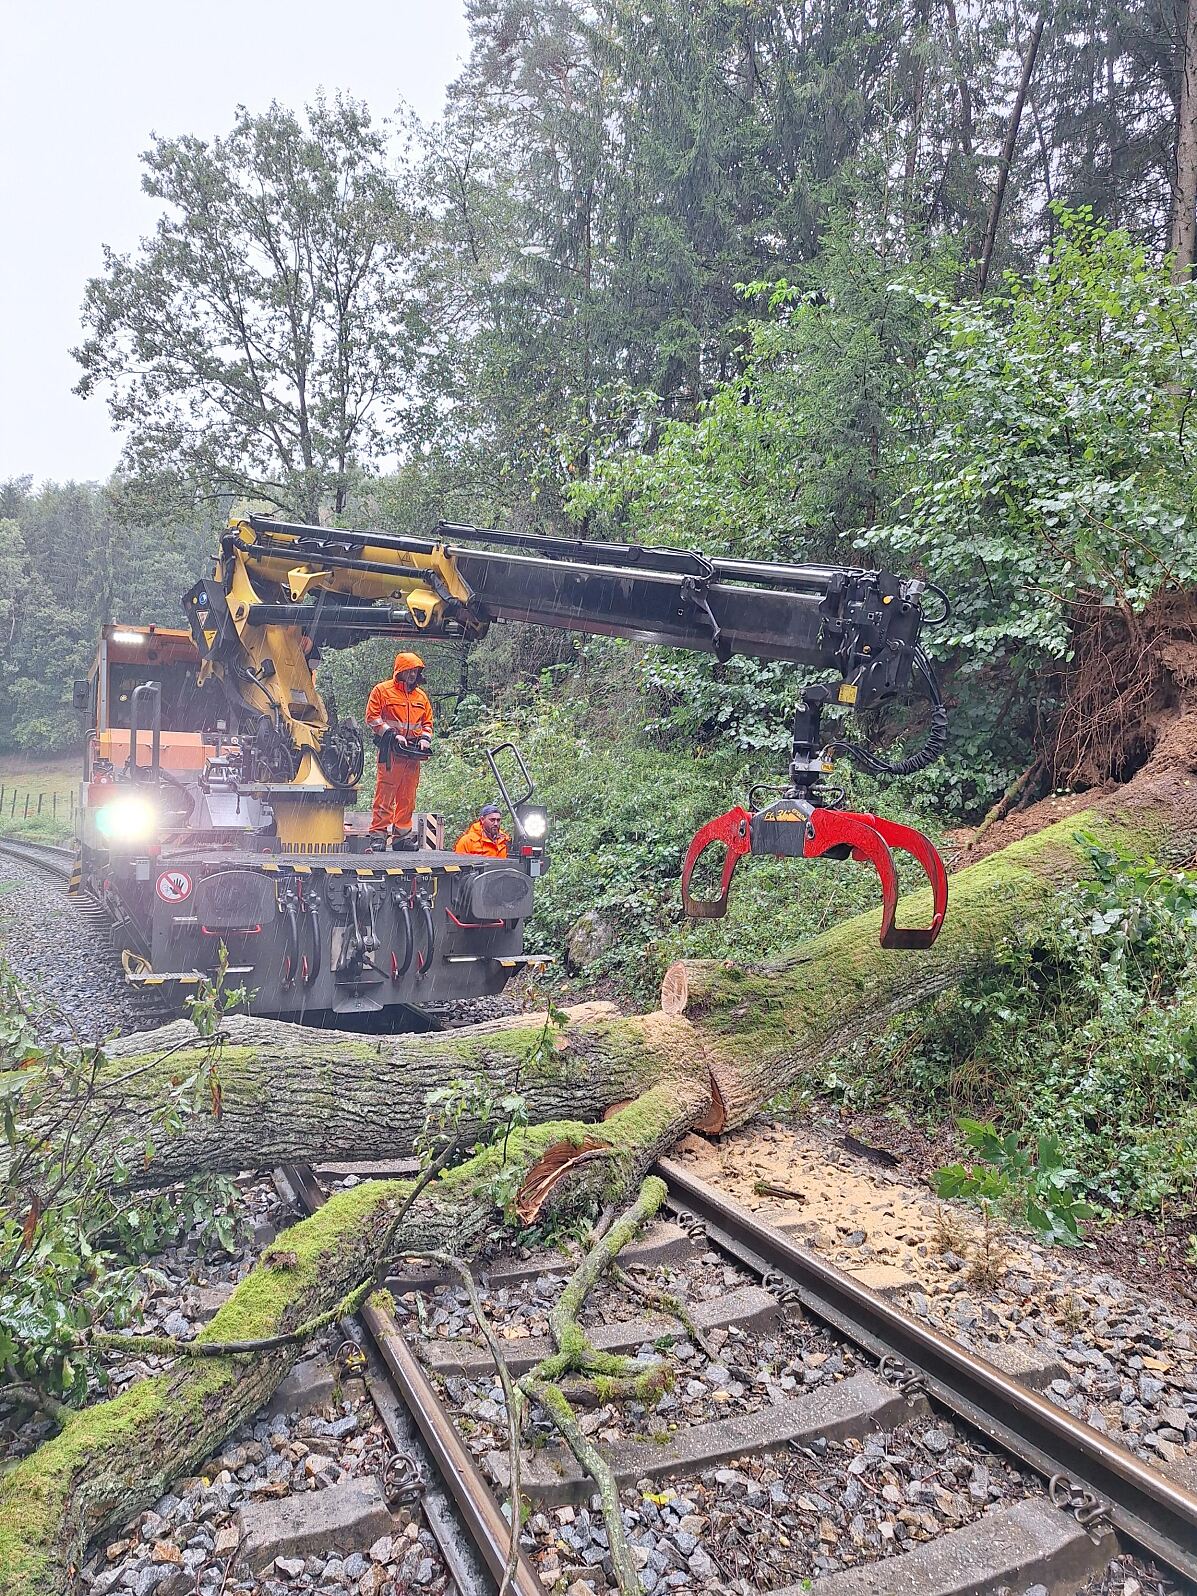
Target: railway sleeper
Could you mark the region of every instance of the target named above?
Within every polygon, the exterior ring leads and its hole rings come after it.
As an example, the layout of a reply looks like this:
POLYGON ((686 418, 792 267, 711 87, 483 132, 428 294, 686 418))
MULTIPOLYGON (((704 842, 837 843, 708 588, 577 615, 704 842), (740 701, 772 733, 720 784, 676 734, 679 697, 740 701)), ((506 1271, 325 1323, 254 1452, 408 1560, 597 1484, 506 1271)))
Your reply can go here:
MULTIPOLYGON (((784 1311, 773 1294, 757 1286, 744 1286, 725 1294, 715 1300, 697 1304, 692 1309, 692 1319, 701 1331, 735 1325, 745 1331, 767 1329, 779 1321, 784 1311)), ((598 1352, 625 1353, 665 1336, 681 1338, 677 1320, 663 1315, 649 1315, 630 1320, 605 1324, 586 1329, 591 1344, 598 1352)), ((460 1339, 425 1342, 420 1350, 428 1368, 439 1376, 462 1376, 475 1379, 489 1375, 495 1365, 488 1349, 460 1339)), ((549 1338, 527 1337, 505 1343, 504 1359, 513 1374, 524 1374, 558 1350, 549 1338)))
MULTIPOLYGON (((759 1455, 823 1441, 841 1441, 894 1427, 931 1412, 923 1398, 910 1401, 868 1370, 802 1396, 749 1413, 682 1429, 666 1444, 631 1442, 609 1444, 604 1455, 621 1487, 643 1478, 659 1478, 689 1472, 747 1454, 759 1455)), ((562 1505, 589 1499, 595 1486, 565 1449, 551 1447, 522 1459, 522 1491, 546 1505, 562 1505)), ((492 1453, 486 1461, 493 1480, 504 1490, 510 1488, 509 1462, 504 1453, 492 1453)))
MULTIPOLYGON (((1112 1536, 1096 1543, 1076 1521, 1043 1498, 1033 1497, 995 1509, 981 1518, 892 1558, 825 1575, 817 1583, 818 1596, 991 1596, 1003 1589, 1021 1592, 1035 1586, 1045 1587, 1052 1596, 1066 1596, 1103 1571, 1115 1550, 1112 1536)), ((811 1587, 797 1584, 776 1592, 774 1596, 798 1596, 811 1587)))

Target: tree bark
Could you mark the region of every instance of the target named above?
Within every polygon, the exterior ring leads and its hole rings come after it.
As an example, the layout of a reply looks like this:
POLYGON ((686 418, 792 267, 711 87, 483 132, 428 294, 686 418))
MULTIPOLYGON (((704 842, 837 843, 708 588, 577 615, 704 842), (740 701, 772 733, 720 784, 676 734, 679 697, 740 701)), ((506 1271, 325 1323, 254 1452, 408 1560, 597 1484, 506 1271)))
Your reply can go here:
POLYGON ((1179 283, 1187 280, 1192 274, 1197 233, 1197 0, 1189 0, 1184 9, 1184 30, 1182 50, 1176 148, 1176 174, 1170 244, 1173 257, 1172 280, 1179 283))
MULTIPOLYGON (((994 825, 988 836, 998 849, 952 876, 946 922, 932 950, 884 951, 877 942, 875 915, 857 916, 805 943, 783 960, 751 970, 718 961, 681 961, 668 971, 661 991, 664 1012, 693 1021, 711 1077, 713 1100, 707 1127, 720 1130, 744 1123, 770 1097, 852 1041, 950 987, 1016 929, 1057 919, 1060 892, 1090 872, 1089 853, 1079 834, 1090 833, 1135 853, 1188 862, 1197 850, 1197 716, 1191 689, 1183 694, 1183 707, 1162 729, 1151 760, 1130 784, 1095 796, 1092 806, 1001 847, 1002 827, 1026 823, 1027 814, 994 825)), ((926 889, 903 899, 898 922, 927 923, 931 895, 926 889)))
MULTIPOLYGON (((703 1117, 710 1091, 683 1079, 658 1085, 598 1126, 567 1121, 511 1132, 504 1149, 494 1145, 432 1183, 396 1229, 396 1216, 411 1187, 408 1182, 370 1181, 333 1195, 313 1217, 286 1230, 197 1339, 219 1344, 269 1338, 309 1321, 373 1275, 386 1259, 408 1253, 472 1256, 506 1223, 494 1177, 511 1168, 526 1177, 516 1205, 530 1215, 567 1208, 581 1212, 632 1190, 656 1158, 703 1117)), ((227 1434, 265 1403, 303 1347, 298 1343, 266 1352, 182 1360, 170 1370, 70 1416, 59 1433, 0 1479, 0 1589, 4 1596, 66 1596, 89 1540, 153 1503, 175 1479, 194 1471, 227 1434)))
MULTIPOLYGON (((560 1070, 528 1072, 528 1056, 538 1031, 526 1022, 375 1042, 328 1033, 302 1033, 303 1058, 293 1055, 300 1032, 274 1022, 231 1022, 222 1071, 223 1117, 185 1129, 157 1164, 159 1179, 203 1168, 253 1167, 293 1158, 409 1151, 427 1087, 452 1073, 477 1072, 506 1090, 520 1075, 530 1114, 545 1121, 511 1133, 433 1183, 395 1231, 394 1217, 407 1188, 400 1182, 370 1182, 333 1196, 315 1217, 286 1232, 202 1334, 217 1343, 276 1335, 326 1310, 390 1256, 433 1251, 467 1257, 513 1221, 583 1211, 626 1199, 655 1158, 688 1130, 738 1125, 816 1061, 950 985, 1019 926, 1054 921, 1061 891, 1090 868, 1081 830, 1142 853, 1188 859, 1197 849, 1197 718, 1190 713, 1166 728, 1152 761, 1133 783, 954 875, 947 923, 932 951, 887 952, 878 947, 876 912, 836 926, 769 968, 750 971, 710 960, 675 964, 665 982, 662 1012, 624 1020, 603 1004, 574 1010, 559 1043, 560 1070)), ((65 1590, 89 1539, 150 1503, 265 1401, 299 1349, 283 1348, 263 1355, 191 1360, 69 1418, 61 1432, 0 1481, 0 1587, 7 1596, 41 1596, 65 1590)), ((155 1046, 138 1037, 114 1058, 126 1096, 157 1090, 157 1066, 131 1071, 155 1046)), ((122 1119, 114 1104, 113 1134, 139 1134, 141 1106, 122 1119)), ((912 918, 922 908, 917 893, 903 907, 912 918)))
MULTIPOLYGON (((202 1171, 228 1173, 318 1159, 379 1160, 410 1155, 422 1127, 428 1092, 451 1080, 484 1081, 495 1097, 519 1089, 527 1099, 529 1117, 539 1121, 600 1117, 613 1103, 629 1101, 656 1085, 682 1075, 700 1084, 707 1079, 691 1028, 660 1015, 623 1018, 609 1002, 574 1006, 561 1033, 545 1032, 545 1016, 537 1015, 443 1032, 370 1038, 338 1031, 307 1031, 279 1022, 234 1015, 225 1018, 215 1047, 186 1020, 110 1043, 87 1117, 94 1159, 105 1166, 120 1158, 132 1187, 157 1187, 202 1171), (209 1066, 219 1085, 220 1117, 208 1112, 187 1114, 179 1133, 167 1139, 154 1132, 155 1154, 147 1163, 143 1153, 153 1120, 174 1084, 209 1066), (538 1044, 551 1037, 551 1064, 538 1044)), ((45 1133, 52 1141, 62 1134, 61 1114, 46 1112, 45 1133)), ((481 1122, 467 1120, 464 1128, 471 1140, 483 1132, 481 1122)), ((9 1150, 0 1139, 0 1179, 6 1173, 9 1150)))
POLYGON ((998 170, 997 183, 990 210, 978 276, 978 291, 983 292, 986 286, 991 264, 1010 171, 1015 154, 1022 116, 1048 14, 1046 5, 1038 15, 1024 57, 1019 87, 1009 117, 998 170))

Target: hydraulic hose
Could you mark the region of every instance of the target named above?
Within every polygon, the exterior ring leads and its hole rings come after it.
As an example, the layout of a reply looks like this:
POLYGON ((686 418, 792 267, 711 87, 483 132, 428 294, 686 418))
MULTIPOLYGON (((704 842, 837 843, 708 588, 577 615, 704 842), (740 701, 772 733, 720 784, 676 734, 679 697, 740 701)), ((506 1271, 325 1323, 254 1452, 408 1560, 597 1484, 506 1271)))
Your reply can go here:
POLYGON ((296 906, 291 901, 286 907, 287 935, 287 948, 284 963, 283 983, 284 989, 289 989, 293 986, 300 954, 300 937, 296 906))
POLYGON ((859 768, 873 775, 908 776, 925 769, 943 754, 948 741, 948 713, 932 668, 922 649, 917 646, 913 651, 913 663, 924 684, 925 695, 931 706, 931 724, 923 746, 914 753, 899 761, 887 761, 861 745, 842 741, 834 741, 827 745, 830 753, 843 755, 859 768))
POLYGON ((435 925, 428 900, 422 897, 418 901, 418 906, 426 927, 427 935, 427 944, 426 953, 422 954, 418 961, 418 975, 424 976, 432 963, 436 942, 435 925))
POLYGON ((404 941, 404 950, 402 959, 393 953, 396 963, 392 977, 392 981, 398 981, 405 975, 411 964, 414 952, 415 940, 409 904, 405 902, 396 905, 398 922, 403 929, 404 941))
POLYGON ((314 903, 307 912, 312 928, 312 957, 310 966, 304 979, 304 985, 310 988, 318 978, 321 969, 322 951, 320 919, 318 907, 314 903))

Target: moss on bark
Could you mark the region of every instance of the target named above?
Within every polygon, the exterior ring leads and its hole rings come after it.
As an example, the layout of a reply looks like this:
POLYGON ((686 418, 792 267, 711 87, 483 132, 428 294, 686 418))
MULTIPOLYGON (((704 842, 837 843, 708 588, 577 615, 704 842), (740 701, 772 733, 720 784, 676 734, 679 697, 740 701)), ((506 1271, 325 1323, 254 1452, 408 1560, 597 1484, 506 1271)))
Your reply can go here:
MULTIPOLYGON (((668 972, 661 1000, 692 1021, 701 1037, 724 1129, 746 1121, 773 1094, 850 1040, 949 987, 1016 928, 1053 917, 1061 889, 1082 878, 1088 868, 1088 853, 1076 834, 1088 830, 1106 841, 1146 852, 1159 838, 1147 815, 1115 817, 1094 809, 1061 821, 957 873, 951 879, 947 920, 931 950, 884 950, 878 944, 876 911, 844 922, 804 944, 786 959, 754 971, 716 961, 681 962, 668 972)), ((912 923, 930 910, 929 892, 911 894, 905 914, 912 923)))

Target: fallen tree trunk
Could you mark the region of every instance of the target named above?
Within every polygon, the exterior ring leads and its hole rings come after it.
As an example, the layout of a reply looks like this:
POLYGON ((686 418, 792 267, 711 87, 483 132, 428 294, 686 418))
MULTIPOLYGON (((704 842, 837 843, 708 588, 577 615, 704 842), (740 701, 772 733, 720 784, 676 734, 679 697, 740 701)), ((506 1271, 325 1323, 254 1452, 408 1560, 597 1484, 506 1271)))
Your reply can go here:
MULTIPOLYGON (((526 1073, 537 1025, 487 1026, 431 1037, 390 1038, 380 1044, 328 1033, 302 1034, 303 1059, 293 1056, 300 1032, 266 1022, 232 1022, 220 1069, 224 1110, 220 1120, 188 1127, 157 1165, 158 1180, 205 1168, 261 1167, 286 1157, 391 1155, 410 1150, 429 1084, 471 1071, 500 1086, 520 1080, 531 1116, 545 1119, 442 1175, 395 1233, 392 1219, 404 1190, 398 1183, 370 1183, 332 1198, 319 1215, 288 1232, 285 1245, 298 1261, 290 1271, 265 1258, 204 1333, 218 1342, 278 1333, 327 1308, 392 1253, 437 1251, 467 1257, 504 1223, 582 1210, 626 1198, 652 1160, 688 1129, 739 1124, 810 1062, 951 984, 1018 926, 1052 919, 1060 892, 1089 868, 1080 829, 1133 851, 1191 856, 1197 848, 1197 786, 1187 761, 1173 761, 1140 784, 1027 838, 954 876, 947 927, 930 953, 881 951, 874 914, 862 916, 816 938, 775 967, 750 972, 711 962, 676 965, 666 980, 662 1013, 623 1020, 605 1008, 576 1011, 559 1040, 554 1068, 526 1073)), ((221 1438, 269 1395, 295 1352, 285 1349, 264 1356, 192 1362, 83 1412, 0 1483, 0 1590, 7 1596, 63 1591, 89 1537, 153 1501, 171 1479, 195 1467, 221 1438)), ((159 1041, 137 1039, 112 1061, 129 1103, 112 1102, 111 1136, 137 1135, 146 1093, 162 1080, 151 1057, 159 1041)))
MULTIPOLYGON (((549 1198, 582 1212, 633 1188, 648 1167, 699 1118, 710 1099, 705 1088, 679 1081, 658 1085, 598 1127, 565 1121, 512 1132, 507 1141, 442 1174, 395 1227, 411 1182, 373 1181, 334 1194, 314 1216, 286 1230, 197 1339, 218 1344, 270 1338, 308 1321, 369 1278, 392 1254, 474 1254, 510 1213, 501 1178, 510 1171, 541 1182, 535 1209, 541 1212, 549 1198)), ((4 1596, 44 1596, 67 1591, 90 1538, 122 1523, 162 1495, 172 1481, 194 1470, 226 1435, 267 1400, 302 1348, 295 1344, 266 1352, 182 1360, 167 1372, 70 1416, 60 1431, 0 1480, 0 1593, 4 1596)))
MULTIPOLYGON (((556 1032, 540 1014, 444 1032, 367 1037, 333 1030, 305 1031, 284 1023, 234 1015, 225 1018, 216 1039, 201 1037, 187 1020, 109 1043, 83 1118, 92 1157, 103 1166, 124 1165, 129 1187, 157 1187, 199 1172, 232 1172, 317 1159, 382 1160, 410 1155, 422 1128, 429 1091, 455 1079, 494 1098, 521 1091, 531 1120, 598 1118, 614 1103, 632 1100, 655 1085, 679 1076, 705 1083, 709 1078, 689 1024, 660 1014, 625 1018, 610 1003, 590 1003, 568 1010, 566 1026, 556 1032), (201 1101, 220 1104, 217 1112, 188 1113, 176 1134, 164 1138, 153 1124, 171 1090, 197 1073, 208 1071, 219 1092, 200 1091, 201 1101), (151 1160, 143 1156, 148 1137, 155 1143, 151 1160)), ((61 1110, 48 1102, 31 1123, 53 1143, 66 1132, 61 1110)), ((464 1122, 467 1144, 483 1132, 478 1117, 464 1122)), ((0 1180, 5 1175, 9 1149, 0 1142, 0 1180)), ((36 1071, 29 1071, 31 1093, 37 1088, 36 1071)), ((80 1126, 71 1122, 69 1132, 78 1139, 80 1126)))
MULTIPOLYGON (((879 948, 873 918, 865 915, 843 923, 802 945, 784 960, 750 970, 721 961, 680 961, 667 972, 661 993, 664 1012, 691 1020, 712 1076, 713 1105, 708 1122, 717 1129, 731 1128, 750 1118, 764 1101, 847 1044, 950 987, 1017 929, 1055 921, 1061 893, 1092 871, 1084 834, 1132 853, 1188 861, 1197 849, 1197 783, 1188 765, 1169 762, 1130 787, 1116 791, 964 868, 951 878, 948 917, 932 950, 896 952, 879 948)), ((916 924, 930 917, 930 892, 920 891, 903 900, 901 918, 916 924)))

